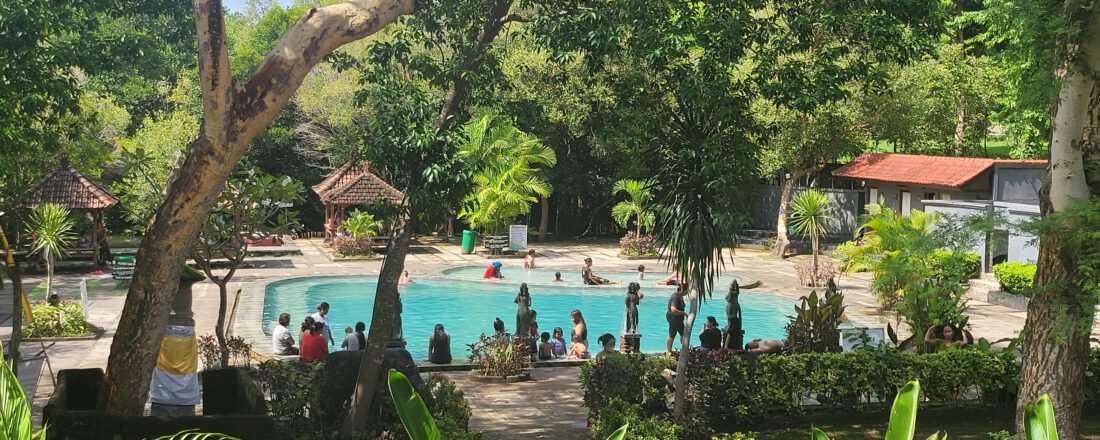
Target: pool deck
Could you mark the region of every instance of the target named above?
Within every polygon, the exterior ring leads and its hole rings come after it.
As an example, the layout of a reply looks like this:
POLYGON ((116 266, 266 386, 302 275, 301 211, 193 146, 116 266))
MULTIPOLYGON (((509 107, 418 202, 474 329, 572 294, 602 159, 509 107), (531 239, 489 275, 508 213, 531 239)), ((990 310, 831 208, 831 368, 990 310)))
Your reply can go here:
MULTIPOLYGON (((530 434, 534 438, 583 438, 587 411, 581 406, 576 367, 536 368, 534 381, 521 385, 472 385, 465 382, 464 373, 451 372, 470 398, 474 411, 472 427, 487 431, 487 438, 512 438, 519 433, 530 434)), ((255 320, 246 319, 248 304, 259 304, 262 311, 263 294, 251 284, 287 277, 323 275, 366 275, 378 273, 382 261, 333 261, 320 239, 299 239, 294 242, 302 254, 247 259, 248 267, 239 270, 229 289, 232 310, 233 292, 242 288, 241 301, 232 327, 236 333, 253 340, 257 349, 271 349, 264 336, 256 340, 255 331, 263 332, 255 320)), ((53 369, 105 367, 126 291, 116 287, 108 275, 90 275, 69 272, 55 275, 54 290, 65 299, 79 299, 78 283, 82 277, 89 280, 89 320, 107 331, 97 340, 57 342, 47 349, 53 369)), ((577 273, 584 257, 593 257, 596 271, 626 271, 643 264, 657 268, 664 263, 620 259, 614 241, 596 242, 532 243, 539 255, 537 262, 541 267, 577 273)), ((799 286, 794 267, 795 263, 809 257, 801 256, 779 260, 762 251, 738 249, 727 264, 730 271, 761 280, 761 291, 795 299, 811 290, 799 286)), ((488 260, 483 256, 461 254, 457 243, 445 244, 433 239, 422 239, 408 254, 406 266, 414 277, 436 274, 444 268, 462 265, 484 265, 488 260)), ((1017 335, 1026 317, 1026 312, 987 303, 982 297, 970 300, 970 322, 975 336, 995 340, 1017 335)), ((839 286, 846 296, 847 314, 856 323, 883 326, 894 319, 879 313, 876 300, 867 290, 867 273, 840 278, 839 286)), ((194 286, 195 321, 200 334, 212 333, 217 314, 218 290, 212 283, 204 282, 194 286)), ((53 389, 48 369, 42 368, 32 389, 36 419, 53 389)), ((0 327, 0 338, 6 340, 10 334, 11 290, 5 282, 5 290, 0 291, 0 315, 7 314, 6 327, 0 327)), ((26 274, 23 279, 30 291, 45 278, 43 274, 26 274)), ((39 343, 24 343, 20 349, 26 357, 40 351, 39 343)), ((20 376, 35 375, 35 371, 24 371, 20 376)))

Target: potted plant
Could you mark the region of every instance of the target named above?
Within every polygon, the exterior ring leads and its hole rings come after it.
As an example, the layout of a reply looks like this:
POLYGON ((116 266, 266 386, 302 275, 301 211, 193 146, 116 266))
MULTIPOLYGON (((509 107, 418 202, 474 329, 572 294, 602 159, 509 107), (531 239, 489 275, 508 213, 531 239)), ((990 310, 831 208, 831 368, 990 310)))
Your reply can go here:
POLYGON ((535 338, 524 336, 496 335, 490 336, 482 334, 478 343, 469 344, 471 351, 470 361, 473 367, 470 376, 474 381, 505 383, 518 382, 530 380, 531 355, 535 338))
POLYGON ((655 220, 655 215, 650 204, 652 199, 651 182, 628 179, 623 179, 616 182, 612 190, 612 197, 624 193, 627 198, 612 207, 612 218, 616 224, 625 229, 629 228, 633 219, 634 230, 627 233, 620 241, 620 256, 627 259, 659 257, 657 242, 651 234, 642 234, 647 229, 652 228, 655 220))

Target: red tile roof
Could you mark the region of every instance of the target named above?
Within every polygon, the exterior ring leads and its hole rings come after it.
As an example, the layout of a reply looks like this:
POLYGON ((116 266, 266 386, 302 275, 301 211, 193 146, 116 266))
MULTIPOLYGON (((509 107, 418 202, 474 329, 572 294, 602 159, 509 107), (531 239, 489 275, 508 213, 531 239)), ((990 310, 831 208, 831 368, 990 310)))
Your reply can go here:
POLYGON ((312 187, 323 203, 339 205, 363 205, 383 201, 388 201, 394 204, 400 204, 404 198, 404 194, 384 181, 379 177, 368 171, 370 165, 366 162, 351 161, 338 168, 331 173, 320 183, 312 187))
POLYGON ((28 190, 25 196, 24 202, 26 206, 35 206, 48 203, 57 204, 70 209, 105 209, 118 203, 119 199, 102 187, 88 179, 71 166, 67 158, 62 158, 60 166, 43 177, 28 190))
POLYGON ((961 188, 984 172, 999 164, 1011 164, 1041 167, 1047 166, 1047 160, 1015 160, 902 154, 864 153, 851 162, 833 171, 833 176, 855 179, 957 188, 961 188))

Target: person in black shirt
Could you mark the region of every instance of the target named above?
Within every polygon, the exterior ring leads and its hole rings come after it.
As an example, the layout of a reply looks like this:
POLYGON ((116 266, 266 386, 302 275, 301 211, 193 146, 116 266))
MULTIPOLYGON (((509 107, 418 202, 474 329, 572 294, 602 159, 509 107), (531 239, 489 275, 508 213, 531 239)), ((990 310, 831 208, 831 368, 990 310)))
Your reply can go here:
POLYGON ((436 324, 432 335, 429 340, 429 362, 436 364, 450 364, 452 360, 450 348, 450 336, 446 333, 443 324, 436 324))
POLYGON ((666 319, 669 325, 669 334, 667 339, 666 352, 671 353, 674 340, 677 336, 683 337, 685 328, 684 321, 686 316, 684 296, 687 294, 684 286, 680 286, 670 298, 666 312, 666 319))
POLYGON ((715 317, 711 316, 708 316, 704 325, 704 330, 699 334, 700 345, 703 349, 710 350, 720 350, 723 337, 722 339, 722 332, 718 328, 718 323, 715 317))

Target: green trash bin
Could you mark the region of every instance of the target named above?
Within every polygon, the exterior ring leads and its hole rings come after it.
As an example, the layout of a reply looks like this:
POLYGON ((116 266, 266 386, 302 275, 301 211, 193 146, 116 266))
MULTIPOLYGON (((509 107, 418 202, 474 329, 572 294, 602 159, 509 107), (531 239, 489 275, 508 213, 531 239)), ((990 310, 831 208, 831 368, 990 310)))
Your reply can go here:
POLYGON ((461 245, 461 249, 463 254, 472 254, 475 248, 478 236, 478 232, 470 230, 464 230, 463 233, 461 245))

